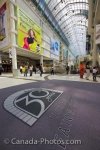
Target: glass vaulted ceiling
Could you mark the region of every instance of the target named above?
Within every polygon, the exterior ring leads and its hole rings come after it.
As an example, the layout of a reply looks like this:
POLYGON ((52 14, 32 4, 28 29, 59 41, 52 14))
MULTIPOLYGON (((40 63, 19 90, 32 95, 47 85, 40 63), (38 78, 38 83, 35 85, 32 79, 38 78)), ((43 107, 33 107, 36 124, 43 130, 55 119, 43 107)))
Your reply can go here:
POLYGON ((65 35, 65 36, 68 40, 70 44, 69 46, 72 51, 76 56, 79 55, 85 55, 86 51, 86 34, 88 23, 88 0, 36 0, 39 2, 45 1, 46 4, 51 12, 58 23, 58 24, 65 35))
POLYGON ((88 22, 88 0, 46 0, 46 2, 50 10, 54 16, 58 23, 61 28, 62 29, 70 44, 70 48, 75 54, 76 55, 84 55, 86 52, 86 33, 88 22))

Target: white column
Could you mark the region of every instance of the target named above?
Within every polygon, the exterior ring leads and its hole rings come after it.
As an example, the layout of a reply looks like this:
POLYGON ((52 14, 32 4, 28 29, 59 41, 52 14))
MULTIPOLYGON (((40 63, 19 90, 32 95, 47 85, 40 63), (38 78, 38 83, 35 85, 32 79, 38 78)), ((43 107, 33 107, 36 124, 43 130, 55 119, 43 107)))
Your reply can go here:
POLYGON ((10 1, 10 20, 11 34, 11 42, 12 56, 12 65, 13 77, 16 77, 18 75, 17 66, 17 59, 16 46, 16 36, 14 32, 15 30, 15 21, 12 17, 11 19, 11 16, 14 16, 14 6, 10 1))
POLYGON ((96 64, 96 58, 97 60, 96 56, 97 58, 96 49, 96 45, 94 43, 93 50, 93 54, 92 52, 93 56, 92 54, 93 60, 93 66, 97 65, 96 64))
POLYGON ((40 65, 41 63, 43 67, 43 56, 41 54, 40 59, 40 65))
POLYGON ((13 68, 15 71, 17 68, 17 57, 15 56, 17 56, 16 52, 16 48, 14 47, 13 46, 12 52, 12 56, 13 56, 12 60, 13 68))
POLYGON ((92 52, 93 65, 94 66, 96 65, 96 61, 97 57, 96 59, 97 54, 96 49, 95 39, 96 29, 94 28, 93 43, 93 54, 92 52))

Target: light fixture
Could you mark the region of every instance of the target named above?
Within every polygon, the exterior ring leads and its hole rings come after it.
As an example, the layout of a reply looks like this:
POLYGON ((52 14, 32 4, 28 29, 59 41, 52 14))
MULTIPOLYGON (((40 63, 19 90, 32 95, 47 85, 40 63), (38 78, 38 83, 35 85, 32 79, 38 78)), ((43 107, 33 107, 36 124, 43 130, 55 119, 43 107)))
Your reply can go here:
POLYGON ((65 1, 66 0, 61 0, 61 3, 64 3, 65 1))

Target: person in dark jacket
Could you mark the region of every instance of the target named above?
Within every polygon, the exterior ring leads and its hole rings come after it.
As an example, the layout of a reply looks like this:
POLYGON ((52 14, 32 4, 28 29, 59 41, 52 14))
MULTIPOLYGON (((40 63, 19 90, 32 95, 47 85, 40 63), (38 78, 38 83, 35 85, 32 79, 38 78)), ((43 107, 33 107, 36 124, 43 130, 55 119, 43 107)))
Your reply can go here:
POLYGON ((54 68, 52 66, 51 71, 51 75, 54 75, 54 68))
POLYGON ((66 69, 66 73, 69 74, 69 66, 67 64, 66 69))
POLYGON ((39 68, 40 72, 40 76, 42 77, 43 72, 43 68, 41 63, 39 68))
POLYGON ((36 74, 37 69, 35 65, 33 68, 34 73, 36 74))
POLYGON ((1 63, 0 66, 0 76, 2 73, 3 69, 1 63))

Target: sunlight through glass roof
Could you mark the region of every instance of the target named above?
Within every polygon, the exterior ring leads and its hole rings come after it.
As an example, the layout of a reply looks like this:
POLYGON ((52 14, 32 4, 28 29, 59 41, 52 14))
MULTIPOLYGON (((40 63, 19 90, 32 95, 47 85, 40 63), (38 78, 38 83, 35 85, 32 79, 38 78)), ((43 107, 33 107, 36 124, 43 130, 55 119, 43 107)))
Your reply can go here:
POLYGON ((85 55, 86 51, 86 33, 88 22, 88 0, 45 0, 50 10, 54 16, 58 23, 68 40, 69 41, 71 50, 76 54, 74 55, 85 55))

